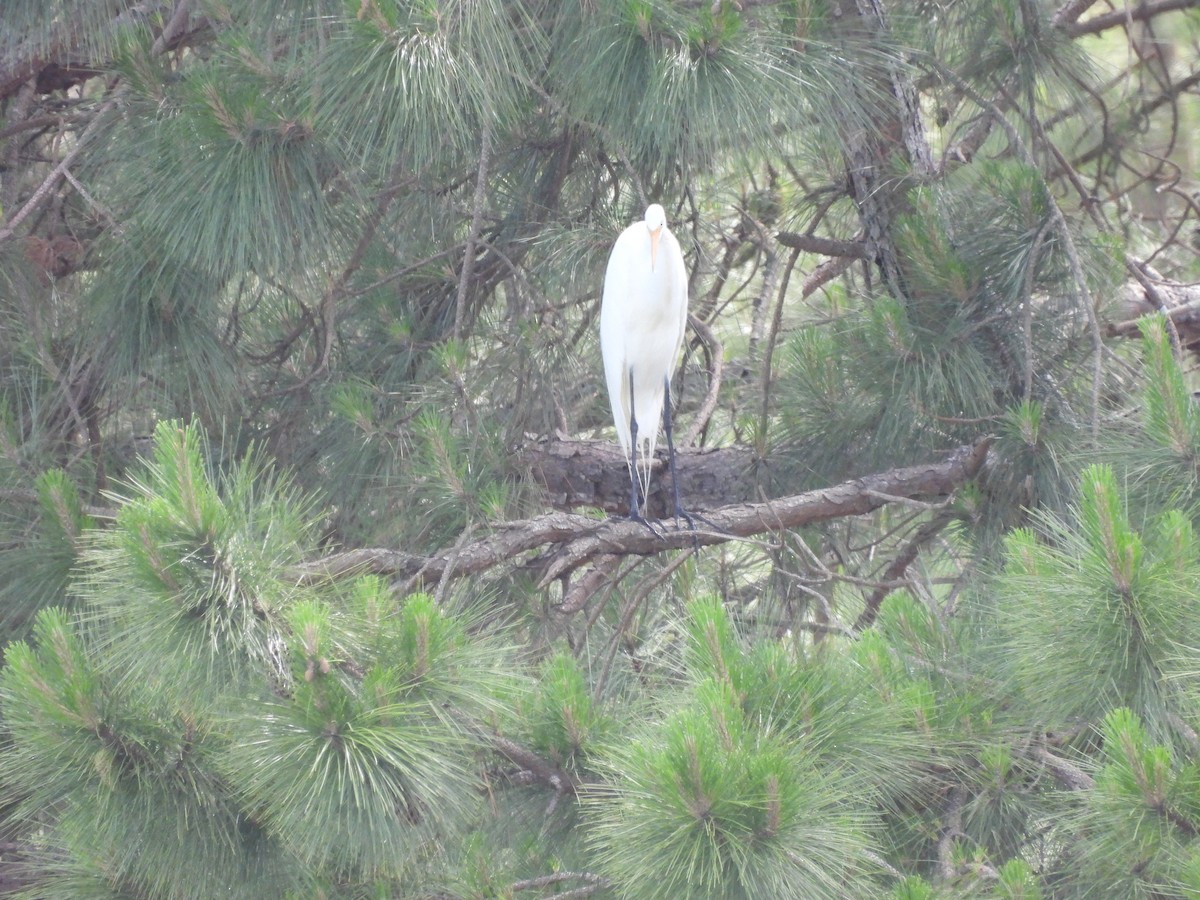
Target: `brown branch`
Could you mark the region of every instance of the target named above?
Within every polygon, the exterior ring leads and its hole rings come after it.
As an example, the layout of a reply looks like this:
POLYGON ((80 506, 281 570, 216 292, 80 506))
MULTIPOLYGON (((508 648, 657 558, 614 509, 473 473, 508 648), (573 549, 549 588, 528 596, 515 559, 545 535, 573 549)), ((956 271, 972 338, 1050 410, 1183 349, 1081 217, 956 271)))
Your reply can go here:
POLYGON ((844 273, 854 262, 853 258, 847 257, 836 257, 828 260, 822 264, 807 276, 801 286, 801 299, 806 298, 826 284, 844 273))
POLYGON ((1153 293, 1147 289, 1147 284, 1139 279, 1125 284, 1122 291, 1122 306, 1130 318, 1107 325, 1107 333, 1114 336, 1137 337, 1141 335, 1139 322, 1143 315, 1159 312, 1165 315, 1176 326, 1200 326, 1200 285, 1169 282, 1153 282, 1153 293))
POLYGON ((453 334, 455 341, 461 341, 464 333, 468 295, 474 271, 475 257, 482 233, 484 208, 486 199, 487 179, 491 153, 491 128, 489 123, 485 122, 482 128, 481 141, 472 206, 471 219, 461 271, 457 287, 453 334))
POLYGON ((688 323, 707 347, 709 359, 711 363, 709 383, 706 395, 693 421, 680 442, 681 447, 693 446, 709 421, 716 408, 724 370, 723 355, 724 351, 723 344, 710 327, 696 316, 688 314, 688 323))
POLYGON ((103 120, 106 114, 116 106, 118 99, 112 98, 102 105, 90 123, 77 140, 74 147, 70 150, 47 176, 22 207, 0 229, 0 243, 11 238, 20 224, 48 198, 75 159, 87 145, 88 140, 103 120))
POLYGON ((915 560, 921 548, 957 517, 952 510, 944 510, 917 529, 916 533, 886 569, 880 579, 881 583, 868 598, 864 609, 855 623, 854 630, 861 631, 873 624, 883 601, 892 591, 896 582, 904 578, 908 568, 915 560))
POLYGON ((559 793, 575 793, 579 783, 573 775, 540 756, 533 751, 501 735, 490 733, 487 738, 493 748, 523 770, 528 772, 538 781, 552 788, 559 793))
POLYGON ((1076 21, 1063 27, 1064 32, 1071 38, 1096 34, 1113 27, 1122 26, 1137 21, 1145 21, 1167 12, 1193 8, 1197 5, 1197 0, 1158 0, 1158 2, 1142 2, 1135 6, 1123 6, 1110 12, 1095 16, 1082 22, 1076 21))
POLYGON ((558 611, 564 614, 572 614, 582 609, 590 598, 597 592, 619 567, 621 560, 620 556, 613 554, 606 554, 597 558, 586 575, 576 581, 565 594, 558 611))
POLYGON ((976 475, 988 454, 990 438, 973 445, 961 446, 945 461, 902 468, 858 478, 830 487, 760 503, 736 503, 706 512, 707 530, 676 529, 663 522, 653 529, 639 522, 622 519, 597 520, 589 516, 560 512, 498 525, 490 535, 457 548, 445 548, 427 557, 387 548, 365 548, 341 552, 297 567, 292 574, 299 582, 312 583, 353 574, 375 573, 403 579, 421 573, 428 584, 436 583, 443 577, 463 577, 519 562, 531 551, 544 550, 540 556, 525 563, 539 569, 543 586, 604 555, 649 555, 669 550, 721 544, 738 539, 827 520, 870 513, 895 499, 948 496, 976 475))
POLYGON ((785 231, 776 233, 777 240, 790 249, 819 254, 832 257, 849 257, 855 259, 868 259, 867 245, 861 241, 852 241, 825 238, 812 235, 785 231))
POLYGON ((0 130, 0 141, 24 131, 49 128, 55 126, 62 126, 75 123, 87 118, 85 114, 47 114, 21 120, 0 130))
POLYGON ((153 56, 157 56, 171 48, 176 37, 185 31, 190 13, 191 0, 179 0, 169 20, 153 43, 150 53, 153 56))
MULTIPOLYGON (((556 872, 550 874, 514 882, 511 889, 514 893, 526 890, 547 888, 568 881, 582 881, 586 883, 588 892, 593 892, 610 884, 609 878, 586 872, 556 872)), ((577 893, 572 890, 571 894, 577 893)))
POLYGON ((966 790, 960 785, 956 785, 948 796, 943 817, 945 823, 937 844, 937 855, 938 861, 937 872, 939 880, 948 882, 954 879, 957 867, 954 862, 954 840, 964 836, 962 811, 967 798, 966 790))
POLYGON ((765 435, 769 433, 767 427, 769 419, 772 381, 772 368, 774 353, 782 327, 783 310, 789 283, 796 266, 801 250, 797 248, 793 248, 782 277, 763 356, 760 384, 762 398, 760 420, 760 434, 765 435))
POLYGON ((1070 790, 1087 790, 1093 788, 1095 783, 1092 776, 1076 765, 1052 753, 1048 748, 1041 746, 1034 746, 1030 752, 1031 757, 1041 763, 1061 785, 1070 790))
POLYGON ((1076 22, 1081 15, 1098 2, 1098 0, 1069 0, 1051 16, 1051 24, 1056 27, 1066 27, 1076 22))

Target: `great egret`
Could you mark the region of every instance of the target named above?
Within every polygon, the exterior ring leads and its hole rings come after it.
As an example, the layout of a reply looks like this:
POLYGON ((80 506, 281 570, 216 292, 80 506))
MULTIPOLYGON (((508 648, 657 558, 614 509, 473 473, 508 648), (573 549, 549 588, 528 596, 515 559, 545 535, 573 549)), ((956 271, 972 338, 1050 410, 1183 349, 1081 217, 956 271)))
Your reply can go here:
POLYGON ((638 497, 639 481, 644 501, 648 494, 650 470, 661 418, 667 439, 675 505, 675 517, 688 516, 680 508, 672 433, 670 381, 683 338, 687 313, 687 273, 680 245, 666 225, 665 211, 660 204, 650 204, 642 221, 625 228, 613 245, 605 272, 600 319, 600 336, 607 386, 618 438, 629 467, 631 491, 630 518, 640 519, 638 497))

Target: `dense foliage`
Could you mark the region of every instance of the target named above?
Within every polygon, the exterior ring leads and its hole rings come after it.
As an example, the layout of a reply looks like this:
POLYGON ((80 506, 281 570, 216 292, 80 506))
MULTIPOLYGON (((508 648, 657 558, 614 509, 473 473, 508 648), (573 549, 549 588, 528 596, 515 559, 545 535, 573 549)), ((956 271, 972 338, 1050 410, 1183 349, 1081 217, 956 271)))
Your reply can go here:
POLYGON ((29 897, 1111 897, 1175 898, 1200 895, 1200 411, 1192 397, 1197 215, 1188 161, 1197 149, 1200 20, 1192 2, 772 0, 173 0, 5 0, 0 25, 0 830, 12 850, 0 876, 29 897), (625 502, 595 337, 603 262, 614 235, 658 200, 688 257, 692 317, 676 387, 682 469, 730 460, 695 501, 710 515, 976 449, 987 458, 970 482, 940 496, 873 496, 869 513, 753 533, 635 549, 612 539, 565 566, 566 544, 602 517, 545 517, 579 503, 578 483, 609 512, 625 502), (571 488, 551 486, 550 457, 576 468, 571 488))

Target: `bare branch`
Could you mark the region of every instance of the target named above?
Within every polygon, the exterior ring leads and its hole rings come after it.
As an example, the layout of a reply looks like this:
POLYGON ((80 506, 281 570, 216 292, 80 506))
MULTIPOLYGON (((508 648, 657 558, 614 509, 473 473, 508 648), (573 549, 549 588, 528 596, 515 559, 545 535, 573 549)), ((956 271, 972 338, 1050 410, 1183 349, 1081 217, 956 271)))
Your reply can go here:
POLYGON ((543 888, 560 884, 566 881, 582 881, 596 889, 607 886, 610 882, 605 877, 585 872, 557 872, 550 874, 515 882, 512 886, 512 892, 543 888))
POLYGON ((849 257, 855 259, 868 259, 867 245, 861 241, 847 241, 785 231, 776 233, 777 240, 783 245, 792 249, 834 257, 849 257))
POLYGON ((559 607, 559 612, 566 614, 578 612, 609 578, 620 565, 621 557, 615 554, 606 554, 599 557, 593 562, 592 567, 584 576, 576 581, 565 594, 562 602, 559 607))
POLYGON ((681 447, 693 446, 707 424, 716 408, 724 370, 723 344, 710 327, 694 315, 688 314, 688 323, 706 345, 711 366, 708 390, 700 408, 687 431, 680 442, 681 447))
POLYGON ((43 181, 21 208, 0 229, 0 244, 11 238, 20 224, 48 198, 75 159, 83 150, 92 134, 98 129, 106 114, 116 106, 117 98, 112 98, 102 105, 76 142, 74 147, 68 152, 43 181))
POLYGON ((1094 779, 1086 772, 1074 764, 1054 754, 1047 748, 1039 746, 1031 749, 1031 756, 1039 762, 1043 764, 1059 783, 1071 790, 1086 790, 1094 787, 1094 779))
POLYGON ((1128 25, 1136 21, 1146 21, 1167 12, 1192 8, 1196 7, 1196 0, 1157 0, 1157 2, 1146 2, 1142 1, 1135 6, 1131 5, 1122 5, 1110 12, 1095 16, 1082 22, 1077 21, 1064 26, 1064 31, 1071 37, 1096 34, 1113 27, 1128 25))
POLYGON ((921 548, 931 540, 955 519, 955 514, 944 509, 940 514, 924 523, 887 568, 880 579, 883 583, 877 587, 868 598, 864 609, 855 623, 854 627, 856 631, 861 631, 873 624, 883 601, 894 588, 893 584, 903 578, 908 568, 915 560, 921 548))
POLYGON ((190 13, 191 0, 179 0, 169 20, 160 34, 153 43, 150 54, 156 56, 170 48, 175 38, 185 30, 190 13))
POLYGON ((889 502, 882 498, 946 497, 975 476, 986 458, 992 440, 960 447, 945 461, 902 468, 855 479, 830 487, 760 503, 733 504, 705 513, 710 530, 651 529, 639 522, 623 519, 597 520, 588 516, 559 512, 499 525, 490 535, 460 547, 447 547, 427 557, 387 548, 365 548, 341 552, 297 567, 293 573, 298 582, 313 583, 348 575, 374 573, 406 579, 420 572, 428 583, 480 573, 496 567, 520 563, 525 554, 548 547, 542 555, 528 563, 540 571, 542 586, 605 555, 648 555, 670 550, 721 544, 741 538, 874 511, 889 502))
POLYGON ((495 750, 532 775, 540 782, 560 793, 575 793, 578 783, 574 776, 527 748, 501 735, 492 733, 487 735, 487 739, 495 750))
POLYGON ((462 339, 466 322, 466 307, 474 269, 475 257, 482 233, 484 210, 487 192, 487 179, 491 153, 491 125, 485 121, 482 128, 481 142, 472 207, 470 227, 457 289, 453 336, 456 341, 462 339))
POLYGON ((1076 22, 1081 15, 1098 2, 1098 0, 1069 0, 1051 16, 1051 23, 1056 27, 1068 27, 1076 22))

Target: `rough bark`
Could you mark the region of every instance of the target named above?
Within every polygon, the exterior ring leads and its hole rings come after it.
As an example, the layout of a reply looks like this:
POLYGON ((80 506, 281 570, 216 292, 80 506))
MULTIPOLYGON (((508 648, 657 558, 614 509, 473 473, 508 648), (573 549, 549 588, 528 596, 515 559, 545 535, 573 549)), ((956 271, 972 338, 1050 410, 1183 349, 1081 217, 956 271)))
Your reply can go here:
POLYGON ((313 582, 362 573, 382 574, 413 583, 435 584, 444 579, 477 574, 502 565, 520 565, 532 571, 543 585, 569 574, 600 556, 649 555, 672 549, 709 546, 838 518, 869 513, 893 501, 946 498, 977 474, 988 454, 990 439, 961 447, 945 460, 869 475, 830 487, 757 503, 733 503, 707 512, 702 527, 694 531, 663 520, 652 525, 623 518, 600 520, 583 515, 556 511, 533 519, 498 524, 485 538, 425 556, 388 548, 367 548, 337 553, 298 567, 295 574, 299 581, 313 582))
POLYGON ((849 192, 858 209, 868 257, 876 264, 891 294, 902 301, 907 294, 903 263, 893 241, 894 223, 908 211, 907 192, 910 176, 925 178, 935 171, 914 83, 894 55, 896 50, 888 46, 889 30, 886 13, 880 0, 841 0, 835 4, 831 22, 849 57, 856 63, 846 83, 842 136, 849 192))
MULTIPOLYGON (((551 441, 524 449, 518 465, 544 490, 548 505, 559 511, 582 507, 597 508, 613 514, 627 515, 629 511, 629 473, 619 446, 613 441, 551 441)), ((757 498, 756 484, 752 474, 757 461, 752 451, 742 446, 718 449, 677 448, 677 468, 681 496, 688 509, 705 510, 757 498)), ((651 518, 663 518, 673 506, 670 477, 664 450, 652 462, 651 491, 646 503, 646 515, 651 518)))

